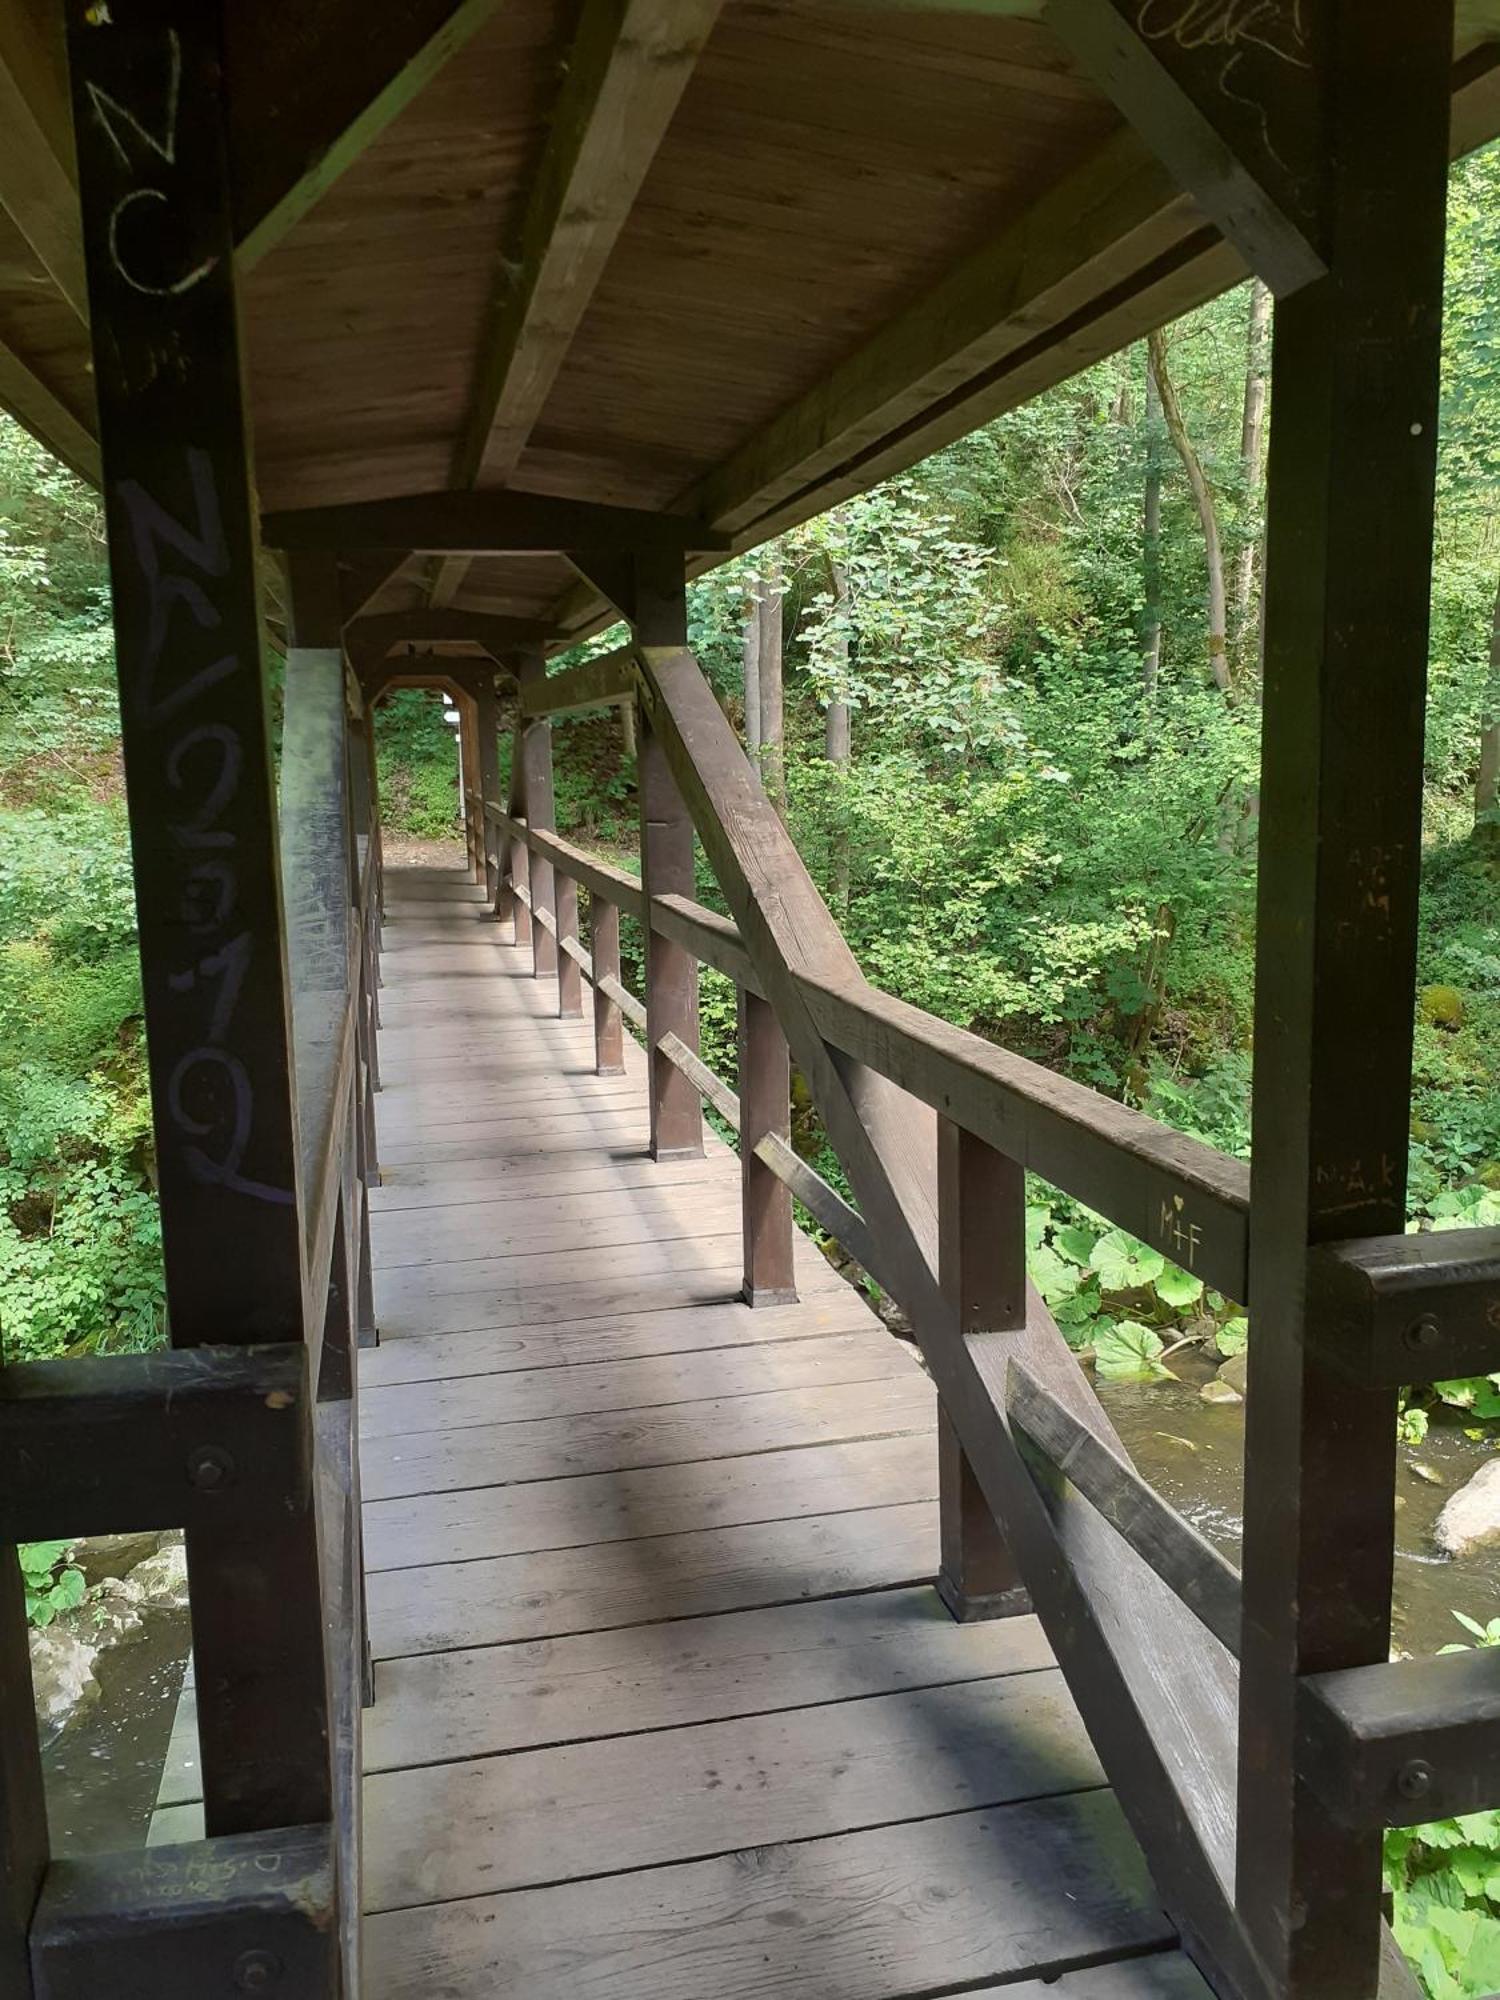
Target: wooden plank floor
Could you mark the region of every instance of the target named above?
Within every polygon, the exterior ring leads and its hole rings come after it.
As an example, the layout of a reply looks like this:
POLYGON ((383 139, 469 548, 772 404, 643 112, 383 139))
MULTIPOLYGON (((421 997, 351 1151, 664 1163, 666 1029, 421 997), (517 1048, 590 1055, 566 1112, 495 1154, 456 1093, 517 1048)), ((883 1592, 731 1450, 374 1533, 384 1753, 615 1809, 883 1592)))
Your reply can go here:
MULTIPOLYGON (((656 1166, 645 1153, 644 1056, 628 1038, 625 1078, 594 1076, 590 1024, 555 1018, 556 994, 457 872, 410 870, 388 875, 378 1128, 383 1183, 371 1198, 380 1347, 361 1356, 362 1468, 377 1702, 365 1717, 365 2000, 877 2000, 976 1992, 1064 2000, 1202 2000, 1208 1990, 1180 1952, 1035 1620, 956 1627, 931 1588, 937 1545, 933 1395, 924 1373, 807 1241, 798 1241, 799 1305, 752 1311, 740 1303, 738 1160, 712 1137, 703 1159, 656 1166)), ((157 1838, 190 1830, 194 1773, 181 1768, 165 1789, 157 1838)))
POLYGON ((595 1077, 589 1024, 555 1018, 556 997, 458 874, 413 870, 389 875, 378 1128, 383 1184, 371 1199, 382 1347, 362 1357, 363 1474, 377 1701, 365 1720, 368 2000, 749 2000, 881 2000, 1055 1977, 1060 2000, 1186 2000, 1207 1990, 1179 1953, 1035 1621, 956 1627, 931 1589, 936 1530, 932 1392, 921 1370, 807 1242, 798 1242, 800 1305, 753 1312, 739 1302, 738 1162, 715 1140, 702 1160, 656 1166, 645 1154, 644 1058, 631 1042, 626 1078, 595 1077))

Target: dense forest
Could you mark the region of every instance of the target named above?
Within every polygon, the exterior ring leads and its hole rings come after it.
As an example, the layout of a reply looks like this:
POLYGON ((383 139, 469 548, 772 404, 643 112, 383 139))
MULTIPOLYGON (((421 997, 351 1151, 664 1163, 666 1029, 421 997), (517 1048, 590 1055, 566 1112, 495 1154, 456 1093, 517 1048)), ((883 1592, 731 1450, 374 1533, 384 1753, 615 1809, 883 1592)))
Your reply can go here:
MULTIPOLYGON (((694 643, 870 977, 891 990, 1242 1156, 1249 1148, 1262 570, 1271 308, 1263 289, 1247 285, 966 439, 916 470, 701 579, 691 597, 694 643)), ((19 430, 0 421, 0 1335, 5 1359, 147 1345, 162 1334, 160 1258, 101 522, 96 502, 19 430)), ((1500 1223, 1500 368, 1500 150, 1454 171, 1427 740, 1426 822, 1410 1178, 1413 1227, 1500 1223)), ((1038 1183, 1029 1208, 1034 1275, 1076 1348, 1101 1375, 1148 1379, 1184 1344, 1232 1358, 1252 1336, 1239 1306, 1038 1183)), ((1434 2000, 1500 1987, 1500 1814, 1391 1838, 1398 1926, 1434 2000)), ((434 699, 408 690, 382 711, 380 754, 387 824, 397 835, 449 839, 455 830, 454 745, 434 699)), ((559 826, 587 842, 634 857, 634 745, 613 713, 562 726, 558 748, 559 826)), ((1444 1384, 1401 1418, 1408 1450, 1436 1421, 1500 1442, 1500 1376, 1444 1384)), ((733 1074, 732 993, 705 975, 705 1043, 716 1068, 733 1074)), ((837 1171, 805 1109, 795 1136, 827 1173, 837 1171)), ((1469 1620, 1468 1637, 1500 1644, 1500 1625, 1469 1620)))

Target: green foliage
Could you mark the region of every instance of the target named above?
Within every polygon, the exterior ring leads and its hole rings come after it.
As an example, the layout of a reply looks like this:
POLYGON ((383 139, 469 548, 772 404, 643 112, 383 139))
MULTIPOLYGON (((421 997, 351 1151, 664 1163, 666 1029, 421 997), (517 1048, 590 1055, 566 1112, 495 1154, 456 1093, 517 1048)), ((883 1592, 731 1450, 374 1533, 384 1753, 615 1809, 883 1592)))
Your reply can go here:
MULTIPOLYGON (((1415 1967, 1430 2000, 1481 2000, 1500 1991, 1500 1812, 1486 1811, 1410 1828, 1389 1829, 1385 1836, 1385 1882, 1393 1900, 1393 1928, 1399 1945, 1415 1967)), ((1482 1646, 1500 1646, 1500 1618, 1484 1624, 1457 1611, 1453 1617, 1482 1646)))
POLYGON ((151 1344, 162 1332, 162 1282, 128 838, 117 771, 117 723, 100 526, 95 501, 14 427, 0 422, 0 722, 0 1352, 6 1360, 151 1344))
POLYGON ((66 1541, 20 1544, 17 1550, 24 1584, 26 1616, 32 1625, 45 1629, 60 1613, 76 1608, 87 1595, 84 1573, 67 1560, 72 1545, 66 1541))

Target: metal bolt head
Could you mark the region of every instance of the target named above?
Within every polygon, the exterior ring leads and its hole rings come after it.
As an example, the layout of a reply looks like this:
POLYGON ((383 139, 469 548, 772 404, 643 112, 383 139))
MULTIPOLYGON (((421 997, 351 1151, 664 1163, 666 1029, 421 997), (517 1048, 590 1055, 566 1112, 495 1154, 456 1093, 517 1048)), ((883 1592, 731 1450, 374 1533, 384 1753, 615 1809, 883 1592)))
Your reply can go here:
POLYGON ((1396 1790, 1403 1799, 1410 1801, 1418 1801, 1427 1797, 1433 1788, 1434 1774, 1431 1764, 1421 1759, 1411 1759, 1400 1768, 1396 1777, 1396 1790))
POLYGON ((1429 1313, 1424 1314, 1408 1325, 1403 1334, 1403 1341, 1406 1347, 1413 1351, 1429 1351, 1437 1346, 1441 1339, 1441 1330, 1435 1317, 1429 1313))
POLYGON ((239 1990, 249 1993, 264 1993, 280 1980, 283 1969, 281 1961, 272 1952, 261 1949, 252 1949, 241 1954, 234 1967, 234 1982, 239 1990))
POLYGON ((188 1481, 197 1490, 207 1492, 216 1491, 230 1484, 235 1476, 235 1464, 231 1454, 221 1447, 209 1445, 196 1448, 188 1457, 186 1469, 188 1481))

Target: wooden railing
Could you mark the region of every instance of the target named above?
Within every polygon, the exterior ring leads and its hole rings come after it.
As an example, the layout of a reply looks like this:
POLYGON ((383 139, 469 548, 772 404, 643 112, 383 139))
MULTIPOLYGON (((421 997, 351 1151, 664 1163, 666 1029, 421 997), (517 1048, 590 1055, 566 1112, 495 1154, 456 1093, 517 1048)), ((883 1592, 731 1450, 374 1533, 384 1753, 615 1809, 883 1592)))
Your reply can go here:
MULTIPOLYGON (((0 1544, 138 1530, 186 1529, 207 1839, 113 1856, 50 1860, 20 1571, 9 1547, 0 1562, 0 1993, 63 2000, 115 1993, 128 1954, 128 1990, 186 1996, 221 1990, 355 1995, 358 1985, 360 1711, 370 1692, 363 1603, 354 1348, 374 1338, 367 1191, 376 1173, 373 1126, 381 867, 362 715, 348 712, 342 656, 335 648, 290 655, 282 774, 281 841, 296 1112, 301 1324, 265 1328, 261 1344, 194 1342, 164 1352, 24 1363, 0 1369, 0 1544)), ((226 1292, 247 1279, 227 1262, 218 1274, 226 1292)), ((173 1339, 191 1341, 194 1329, 173 1323, 173 1339)))
MULTIPOLYGON (((1250 1174, 1244 1163, 872 987, 858 971, 690 654, 639 645, 551 680, 525 675, 510 800, 486 797, 483 869, 539 976, 556 977, 560 1012, 581 1013, 580 978, 593 985, 598 1068, 618 1069, 622 1018, 640 1033, 650 1060, 653 1150, 700 1146, 704 1102, 739 1135, 746 1298, 790 1297, 792 1196, 908 1314, 939 1392, 943 1594, 960 1617, 1035 1608, 1174 1916, 1223 1993, 1260 1996, 1284 1991, 1257 1957, 1243 1880, 1236 1885, 1238 1731, 1258 1724, 1241 1706, 1237 1667, 1244 1614, 1239 1573, 1143 1481, 1025 1272, 1024 1173, 1035 1172, 1238 1301, 1250 1306, 1250 1174), (642 703, 642 880, 560 838, 551 822, 551 716, 574 712, 599 691, 642 703), (702 964, 734 980, 739 996, 738 1096, 700 1058, 695 985, 702 964), (789 1059, 805 1075, 856 1199, 852 1205, 790 1147, 789 1059), (620 915, 639 921, 647 944, 644 1004, 620 983, 620 915), (696 827, 734 917, 715 914, 692 899, 691 828, 696 827), (579 890, 589 896, 593 954, 577 942, 579 890)), ((1297 1705, 1298 1773, 1339 1826, 1367 1833, 1500 1799, 1493 1673, 1463 1656, 1305 1676, 1288 1690, 1297 1705)), ((1323 1244, 1308 1263, 1321 1344, 1356 1383, 1433 1381, 1494 1356, 1495 1231, 1323 1244)), ((1378 1946, 1381 1996, 1416 1994, 1415 1984, 1387 1932, 1378 1946)), ((1378 1894, 1350 1904, 1350 1924, 1379 1925, 1378 1894)))

